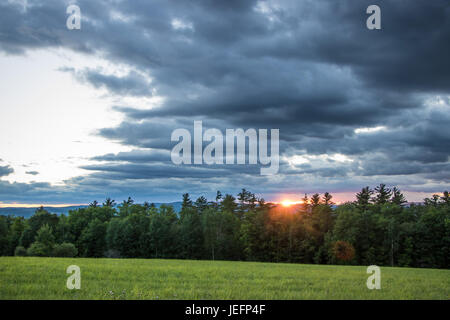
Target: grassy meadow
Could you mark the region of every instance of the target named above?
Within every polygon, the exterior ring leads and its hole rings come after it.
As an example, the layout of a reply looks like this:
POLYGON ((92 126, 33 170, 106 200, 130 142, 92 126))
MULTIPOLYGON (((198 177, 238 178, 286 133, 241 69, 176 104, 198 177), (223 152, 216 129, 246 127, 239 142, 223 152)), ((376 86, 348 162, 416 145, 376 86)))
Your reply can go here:
POLYGON ((368 275, 364 266, 341 266, 219 261, 165 260, 141 259, 52 258, 23 257, 0 257, 0 299, 450 299, 450 270, 381 267, 381 290, 369 290, 366 286, 368 275), (81 290, 70 290, 66 288, 66 280, 71 275, 66 273, 66 268, 73 263, 81 268, 81 290))

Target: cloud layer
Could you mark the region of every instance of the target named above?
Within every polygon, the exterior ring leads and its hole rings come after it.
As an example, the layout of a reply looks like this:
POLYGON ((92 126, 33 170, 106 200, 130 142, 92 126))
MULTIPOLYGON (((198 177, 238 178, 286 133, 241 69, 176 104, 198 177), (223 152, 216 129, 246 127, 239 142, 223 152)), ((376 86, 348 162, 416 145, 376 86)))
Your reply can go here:
MULTIPOLYGON (((140 98, 163 97, 159 104, 149 109, 130 105, 111 106, 125 116, 121 124, 98 130, 98 135, 135 148, 130 152, 94 157, 91 165, 82 165, 90 174, 66 182, 65 186, 4 183, 0 188, 0 200, 22 200, 11 191, 19 188, 24 196, 45 198, 57 189, 62 199, 73 202, 73 190, 77 190, 77 197, 89 200, 107 190, 120 198, 130 194, 141 200, 152 197, 163 199, 177 198, 181 192, 211 193, 216 189, 233 192, 243 186, 264 194, 272 192, 355 191, 363 186, 385 182, 410 191, 433 192, 448 188, 450 179, 450 81, 450 8, 446 0, 426 1, 378 1, 382 11, 382 30, 367 30, 365 9, 374 1, 196 1, 78 1, 82 14, 82 30, 67 31, 64 22, 65 5, 59 1, 29 1, 23 6, 14 1, 0 4, 0 50, 8 54, 21 54, 37 49, 64 48, 129 66, 125 74, 110 74, 101 69, 81 69, 76 66, 62 67, 60 71, 69 72, 81 83, 105 90, 112 95, 140 98), (279 176, 260 177, 258 168, 251 166, 174 166, 170 160, 169 151, 173 146, 169 136, 176 127, 192 130, 193 120, 203 120, 204 126, 211 128, 279 128, 282 159, 279 176)), ((0 176, 7 174, 7 169, 0 168, 0 176)))

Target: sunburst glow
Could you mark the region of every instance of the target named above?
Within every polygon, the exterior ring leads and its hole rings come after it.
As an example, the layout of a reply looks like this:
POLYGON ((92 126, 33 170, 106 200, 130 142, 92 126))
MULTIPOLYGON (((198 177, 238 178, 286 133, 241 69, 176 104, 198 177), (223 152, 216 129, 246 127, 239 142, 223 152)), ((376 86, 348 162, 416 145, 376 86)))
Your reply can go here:
POLYGON ((284 200, 279 203, 284 207, 288 207, 296 204, 300 204, 304 202, 302 201, 294 201, 288 200, 284 200))

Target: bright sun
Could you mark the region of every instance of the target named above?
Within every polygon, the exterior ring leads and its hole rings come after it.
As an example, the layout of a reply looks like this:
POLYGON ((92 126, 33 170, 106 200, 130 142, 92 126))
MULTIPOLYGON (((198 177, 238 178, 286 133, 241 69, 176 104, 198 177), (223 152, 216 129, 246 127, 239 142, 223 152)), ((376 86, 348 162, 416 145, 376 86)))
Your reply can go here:
POLYGON ((293 205, 296 204, 302 203, 302 201, 295 201, 287 200, 283 200, 282 202, 281 200, 281 205, 284 207, 288 207, 293 205))

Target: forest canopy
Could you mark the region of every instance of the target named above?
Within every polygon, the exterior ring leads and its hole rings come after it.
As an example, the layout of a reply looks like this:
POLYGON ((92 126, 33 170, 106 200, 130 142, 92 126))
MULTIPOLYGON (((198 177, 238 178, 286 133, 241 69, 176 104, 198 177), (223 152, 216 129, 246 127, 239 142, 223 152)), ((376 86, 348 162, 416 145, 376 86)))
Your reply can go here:
POLYGON ((137 204, 130 198, 117 205, 114 200, 108 198, 101 204, 94 200, 88 207, 70 211, 68 215, 52 214, 40 207, 31 218, 0 216, 0 255, 35 256, 137 258, 161 258, 256 261, 331 264, 339 264, 449 268, 450 246, 450 197, 447 191, 425 199, 422 204, 408 204, 400 190, 382 184, 373 189, 366 187, 356 194, 356 200, 336 206, 333 202, 331 194, 303 196, 301 204, 287 208, 269 202, 244 189, 235 197, 218 191, 216 198, 211 201, 202 196, 193 202, 188 193, 183 194, 181 212, 175 212, 172 206, 162 205, 158 208, 152 203, 137 204))

